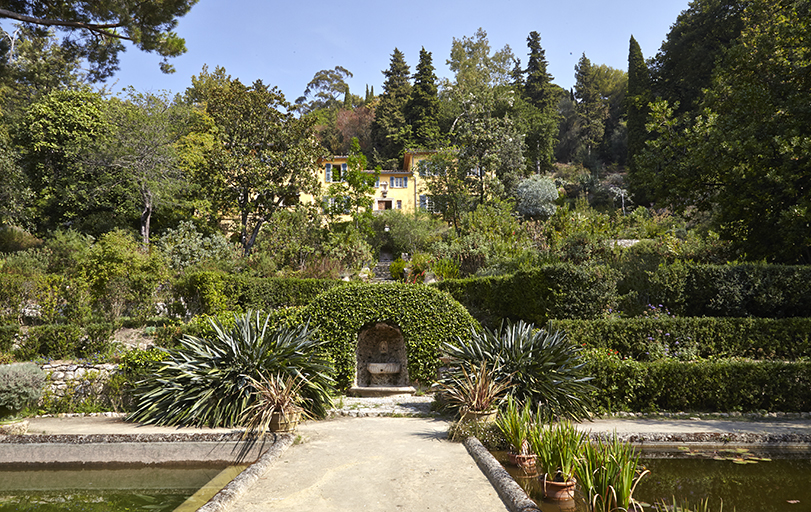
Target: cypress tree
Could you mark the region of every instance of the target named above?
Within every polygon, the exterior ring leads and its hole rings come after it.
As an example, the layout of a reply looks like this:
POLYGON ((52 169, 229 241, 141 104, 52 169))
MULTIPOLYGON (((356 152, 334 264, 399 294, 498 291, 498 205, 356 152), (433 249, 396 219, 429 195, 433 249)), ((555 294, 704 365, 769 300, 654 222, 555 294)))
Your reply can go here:
POLYGON ((545 111, 555 106, 555 96, 552 84, 553 77, 548 73, 547 68, 548 63, 545 58, 545 53, 540 44, 540 36, 538 32, 532 30, 527 39, 527 43, 529 50, 529 59, 526 71, 527 75, 526 82, 524 89, 526 95, 532 104, 543 111, 545 111))
POLYGON ((406 105, 405 114, 406 122, 411 125, 411 132, 412 136, 410 144, 422 149, 437 149, 442 145, 438 119, 440 110, 440 105, 437 90, 436 77, 432 63, 432 55, 423 48, 420 52, 420 59, 416 69, 415 79, 410 99, 406 105))
POLYGON ((410 71, 402 53, 396 47, 392 54, 389 70, 382 71, 386 79, 383 85, 384 90, 375 113, 375 119, 372 125, 373 155, 374 165, 379 165, 385 169, 394 169, 399 168, 401 159, 410 136, 405 117, 405 107, 411 94, 410 71))
POLYGON ((637 202, 646 202, 643 183, 639 183, 636 175, 637 167, 635 160, 643 149, 647 136, 645 126, 649 110, 648 105, 651 100, 651 84, 649 71, 638 43, 632 35, 630 39, 628 66, 628 92, 626 98, 627 126, 628 140, 628 165, 629 179, 632 191, 637 197, 637 202))

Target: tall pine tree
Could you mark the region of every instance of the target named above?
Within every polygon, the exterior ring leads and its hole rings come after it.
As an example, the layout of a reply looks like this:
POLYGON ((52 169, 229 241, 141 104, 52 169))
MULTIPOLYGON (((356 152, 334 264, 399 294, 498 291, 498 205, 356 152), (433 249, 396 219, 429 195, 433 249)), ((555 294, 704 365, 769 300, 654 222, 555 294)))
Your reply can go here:
POLYGON ((392 53, 389 70, 382 71, 386 79, 383 85, 384 92, 380 96, 380 102, 376 109, 375 120, 372 125, 372 137, 374 146, 373 155, 373 165, 378 165, 385 169, 397 169, 401 166, 401 162, 405 147, 411 136, 411 131, 405 120, 405 107, 411 94, 410 71, 403 54, 396 47, 392 53))
POLYGON ((531 31, 527 39, 527 43, 529 50, 529 59, 526 71, 527 76, 525 87, 525 93, 533 105, 544 111, 554 107, 557 102, 554 87, 552 83, 553 77, 547 70, 548 63, 545 57, 545 53, 540 44, 540 34, 535 31, 531 31))
POLYGON ((608 114, 608 109, 603 99, 600 91, 596 69, 584 53, 575 68, 575 75, 576 81, 574 93, 577 101, 576 109, 581 125, 580 137, 585 145, 586 152, 585 159, 587 165, 591 166, 598 155, 596 150, 601 143, 605 132, 605 125, 608 114))
POLYGON ((630 41, 628 63, 628 90, 626 98, 627 125, 628 141, 627 147, 628 155, 628 168, 631 190, 634 195, 638 204, 648 203, 647 193, 637 174, 637 168, 636 159, 643 149, 647 135, 645 127, 649 110, 648 106, 651 100, 651 89, 650 75, 638 42, 631 36, 630 41))
POLYGON ((441 136, 439 126, 439 119, 440 105, 438 97, 437 78, 434 72, 431 53, 426 51, 423 46, 420 52, 420 59, 417 67, 410 99, 406 105, 405 114, 405 120, 411 127, 412 137, 410 143, 416 149, 437 149, 442 146, 441 136))
POLYGON ((553 77, 547 70, 547 64, 545 53, 540 44, 540 34, 532 30, 527 39, 527 45, 529 49, 529 57, 526 73, 526 79, 523 89, 523 97, 528 104, 521 116, 526 134, 526 161, 529 173, 539 173, 550 168, 554 152, 557 136, 557 87, 552 83, 553 77))

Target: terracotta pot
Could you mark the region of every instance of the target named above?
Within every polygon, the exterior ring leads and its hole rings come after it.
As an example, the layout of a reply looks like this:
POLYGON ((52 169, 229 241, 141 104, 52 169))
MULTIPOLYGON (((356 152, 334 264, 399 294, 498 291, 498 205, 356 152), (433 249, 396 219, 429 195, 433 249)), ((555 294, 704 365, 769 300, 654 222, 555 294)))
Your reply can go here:
POLYGON ((541 480, 543 485, 544 495, 547 499, 554 500, 569 500, 574 498, 574 493, 576 485, 576 480, 573 478, 564 482, 559 482, 547 479, 548 474, 544 474, 539 477, 541 480))
POLYGON ((274 432, 286 432, 294 430, 300 422, 301 418, 301 412, 289 412, 285 414, 278 412, 273 412, 272 415, 270 425, 270 430, 274 432))
POLYGON ((532 477, 537 476, 536 455, 534 454, 521 454, 509 453, 508 456, 510 463, 520 468, 526 476, 532 477))
POLYGON ((461 422, 477 421, 487 423, 491 423, 495 421, 497 414, 498 410, 486 411, 480 411, 466 410, 462 415, 460 419, 461 422))

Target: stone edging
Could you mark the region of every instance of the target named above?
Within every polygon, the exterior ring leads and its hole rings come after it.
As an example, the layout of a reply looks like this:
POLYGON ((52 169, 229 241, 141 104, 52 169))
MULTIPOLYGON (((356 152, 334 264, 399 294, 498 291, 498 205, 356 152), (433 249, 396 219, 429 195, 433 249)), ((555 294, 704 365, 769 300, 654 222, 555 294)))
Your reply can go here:
POLYGON ((528 497, 526 493, 515 481, 503 467, 481 443, 476 437, 469 437, 464 442, 465 447, 496 490, 503 501, 507 505, 511 512, 540 512, 538 506, 528 497))
POLYGON ((266 473, 277 459, 292 445, 295 438, 294 434, 277 434, 274 444, 253 464, 243 471, 204 505, 197 510, 197 512, 224 512, 250 487, 266 473))
POLYGON ((149 443, 172 442, 211 442, 240 441, 242 437, 242 432, 237 431, 228 433, 190 433, 168 434, 43 434, 12 435, 4 436, 0 435, 0 444, 96 444, 119 443, 149 443))

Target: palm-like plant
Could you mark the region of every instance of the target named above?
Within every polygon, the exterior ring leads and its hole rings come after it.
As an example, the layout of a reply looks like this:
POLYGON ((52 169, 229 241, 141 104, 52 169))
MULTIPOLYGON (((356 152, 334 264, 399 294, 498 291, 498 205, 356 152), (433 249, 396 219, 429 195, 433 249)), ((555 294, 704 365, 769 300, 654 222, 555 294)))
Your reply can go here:
POLYGON ((273 420, 274 414, 278 413, 287 421, 293 420, 297 423, 301 414, 305 412, 302 406, 303 400, 300 394, 302 383, 291 376, 283 377, 279 375, 274 375, 269 378, 263 376, 262 381, 251 380, 251 384, 257 395, 257 400, 244 410, 241 423, 246 427, 244 437, 254 434, 262 437, 271 427, 273 420))
POLYGON ((451 371, 451 378, 484 362, 489 363, 495 381, 512 383, 509 393, 522 403, 531 404, 547 415, 578 420, 588 417, 590 404, 591 378, 585 374, 586 362, 580 357, 580 349, 566 340, 563 333, 536 329, 534 324, 520 321, 515 324, 504 323, 496 330, 472 331, 466 340, 457 336, 455 343, 444 345, 445 352, 455 360, 456 365, 451 371))
POLYGON ((250 312, 236 317, 234 326, 228 329, 218 322, 211 321, 216 336, 205 338, 186 336, 180 342, 180 349, 166 350, 166 359, 160 363, 157 371, 143 381, 139 382, 136 391, 138 406, 128 419, 134 421, 164 425, 214 426, 238 426, 244 411, 258 398, 250 381, 258 381, 267 375, 289 376, 300 382, 304 409, 316 416, 323 416, 329 403, 333 381, 328 375, 329 368, 318 352, 321 343, 306 324, 291 328, 282 326, 271 330, 268 316, 250 312))

